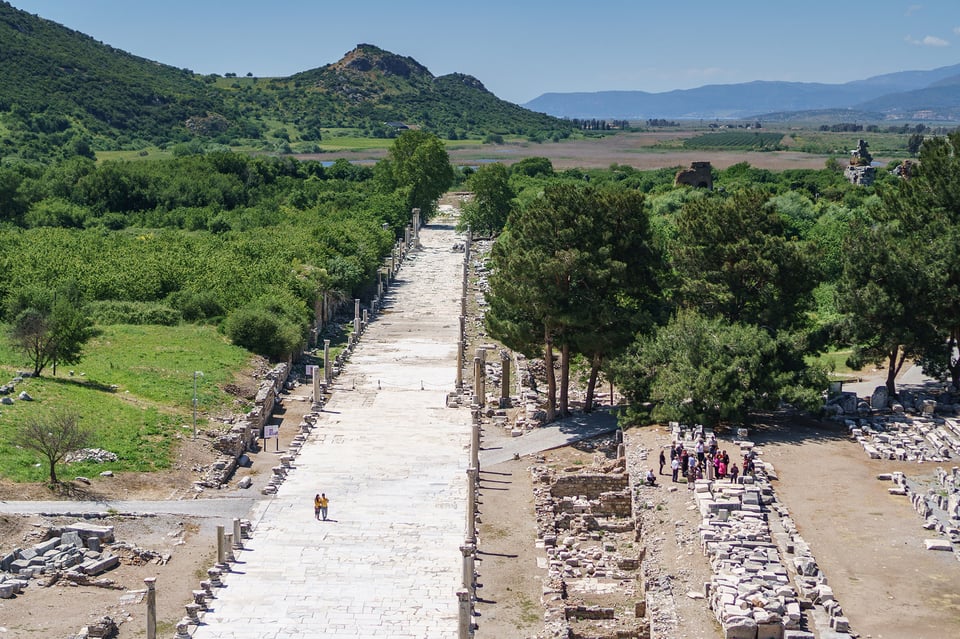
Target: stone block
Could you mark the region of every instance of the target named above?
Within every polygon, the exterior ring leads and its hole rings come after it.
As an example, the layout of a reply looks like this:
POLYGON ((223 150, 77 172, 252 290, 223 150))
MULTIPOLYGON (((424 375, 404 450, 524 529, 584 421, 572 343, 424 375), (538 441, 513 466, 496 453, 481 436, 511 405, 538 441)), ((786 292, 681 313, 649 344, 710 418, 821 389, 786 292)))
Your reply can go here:
POLYGON ((71 546, 79 548, 83 548, 83 542, 78 532, 74 531, 68 531, 63 533, 60 539, 60 546, 63 547, 71 546))
POLYGON ((831 625, 836 632, 849 632, 849 620, 845 617, 839 616, 837 617, 831 617, 831 625))
POLYGON ((45 541, 34 545, 33 550, 39 555, 43 555, 60 545, 60 537, 53 537, 45 541))
POLYGON ((74 531, 78 533, 82 539, 87 539, 94 536, 104 543, 110 543, 114 541, 114 526, 99 526, 82 522, 78 522, 64 527, 64 532, 74 531))
POLYGON ((723 635, 724 639, 757 639, 757 625, 754 619, 750 617, 733 617, 726 620, 723 624, 723 635))
POLYGON ((113 555, 102 557, 98 559, 85 561, 80 567, 81 571, 85 574, 90 575, 98 575, 119 565, 120 561, 119 556, 113 555))
POLYGON ((924 542, 927 550, 948 551, 953 551, 952 544, 948 541, 944 539, 925 539, 924 542))
POLYGON ((784 626, 780 623, 761 623, 757 625, 757 639, 784 639, 784 626))

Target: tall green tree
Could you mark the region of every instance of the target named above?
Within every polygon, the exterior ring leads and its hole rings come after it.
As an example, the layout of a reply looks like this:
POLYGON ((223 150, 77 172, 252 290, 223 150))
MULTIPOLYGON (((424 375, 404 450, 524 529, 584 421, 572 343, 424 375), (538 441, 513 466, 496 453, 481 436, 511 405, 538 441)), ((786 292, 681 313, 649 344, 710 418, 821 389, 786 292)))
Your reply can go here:
POLYGON ((470 177, 467 187, 473 192, 473 199, 464 206, 458 226, 462 231, 468 226, 477 233, 497 234, 504 228, 509 213, 514 204, 515 194, 509 183, 510 171, 501 163, 493 163, 481 167, 470 177))
MULTIPOLYGON (((905 341, 903 357, 915 358, 931 376, 949 376, 954 387, 960 389, 960 265, 957 258, 960 253, 960 131, 944 137, 933 137, 924 141, 920 151, 920 161, 908 179, 900 181, 896 188, 885 192, 880 217, 874 224, 883 224, 884 236, 878 251, 863 259, 881 261, 889 278, 895 278, 899 268, 906 271, 891 283, 889 296, 900 301, 903 310, 888 320, 887 325, 899 325, 899 331, 905 341)), ((901 309, 897 303, 892 310, 901 309)))
POLYGON ((891 396, 896 394, 896 378, 906 362, 920 357, 928 346, 938 342, 938 332, 933 321, 930 294, 933 284, 930 271, 926 268, 925 248, 906 232, 900 220, 891 217, 889 209, 876 216, 868 216, 857 220, 852 224, 845 246, 844 270, 837 287, 837 307, 844 315, 843 325, 845 337, 855 346, 848 363, 855 369, 871 363, 886 367, 887 373, 885 385, 891 396))
POLYGON ((420 208, 422 219, 428 219, 434 213, 436 200, 454 183, 454 172, 442 141, 434 135, 420 130, 406 130, 398 137, 388 151, 387 165, 395 187, 405 192, 409 208, 420 208))
POLYGON ((663 302, 660 289, 660 279, 663 268, 662 256, 655 246, 643 195, 634 190, 605 190, 594 193, 596 223, 584 237, 584 251, 592 262, 586 271, 584 284, 577 289, 576 309, 582 316, 577 322, 577 328, 571 336, 575 351, 585 356, 590 365, 584 408, 588 411, 592 409, 599 373, 607 360, 623 351, 638 333, 646 333, 653 329, 657 316, 661 313, 663 302))
POLYGON ((796 365, 794 347, 757 326, 729 321, 721 317, 707 317, 692 309, 680 309, 670 322, 651 335, 639 337, 627 353, 619 358, 614 368, 615 382, 631 403, 625 418, 627 422, 643 417, 715 426, 722 423, 745 423, 752 410, 777 408, 782 400, 802 408, 812 408, 820 403, 820 390, 827 382, 821 371, 796 365), (641 409, 648 402, 654 405, 649 416, 641 409))
POLYGON ((538 335, 547 369, 547 420, 568 412, 570 357, 574 352, 585 352, 592 363, 594 381, 600 363, 635 326, 633 319, 643 316, 634 306, 656 287, 651 280, 653 255, 641 196, 605 193, 587 185, 550 184, 540 196, 523 209, 514 211, 492 251, 493 269, 487 325, 491 333, 510 347, 529 354, 538 335), (559 384, 553 366, 555 348, 559 348, 559 384))
POLYGON ((770 331, 795 327, 803 321, 803 313, 811 304, 811 293, 817 282, 816 274, 803 243, 786 237, 784 221, 773 206, 768 205, 769 195, 759 190, 743 189, 731 195, 697 199, 686 202, 678 215, 676 241, 670 252, 676 277, 676 296, 681 306, 698 309, 706 315, 718 315, 732 322, 744 322, 766 327, 770 331))
POLYGON ((82 358, 84 346, 96 333, 91 319, 85 310, 77 289, 68 285, 52 292, 39 288, 27 289, 13 299, 7 312, 13 317, 9 335, 14 346, 31 360, 34 376, 39 376, 47 366, 53 364, 55 374, 57 363, 75 364, 82 358))

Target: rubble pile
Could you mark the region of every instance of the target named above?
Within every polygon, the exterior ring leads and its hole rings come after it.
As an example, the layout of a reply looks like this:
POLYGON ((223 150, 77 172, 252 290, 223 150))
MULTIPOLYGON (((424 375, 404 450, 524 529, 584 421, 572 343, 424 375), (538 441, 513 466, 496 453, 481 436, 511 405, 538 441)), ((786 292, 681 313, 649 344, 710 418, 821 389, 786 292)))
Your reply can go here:
MULTIPOLYGON (((814 622, 822 632, 828 629, 833 639, 850 638, 849 624, 806 543, 799 534, 785 506, 778 502, 770 480, 776 476, 772 465, 760 462, 754 475, 743 476, 734 484, 727 479, 695 481, 694 495, 703 520, 699 530, 702 550, 710 559, 713 576, 705 586, 706 599, 721 626, 724 639, 811 639, 814 635, 803 628, 805 622, 802 610, 815 608, 814 622)), ((739 442, 743 451, 754 450, 752 442, 739 442)))
POLYGON ((120 548, 113 549, 114 528, 110 526, 99 526, 83 522, 78 522, 59 528, 52 528, 47 532, 46 539, 29 548, 18 548, 0 558, 0 598, 9 598, 22 592, 28 585, 31 579, 45 577, 52 583, 61 576, 73 583, 90 583, 89 577, 99 575, 121 564, 120 548))
POLYGON ((650 635, 641 586, 638 576, 644 555, 643 549, 635 547, 636 535, 629 475, 625 469, 625 458, 620 458, 590 467, 554 471, 543 464, 540 457, 540 463, 532 467, 538 535, 537 546, 545 550, 548 573, 541 600, 545 608, 545 628, 539 638, 574 637, 585 639, 648 639, 650 635), (617 600, 634 599, 633 605, 612 604, 605 594, 616 592, 617 600))
POLYGON ((926 539, 924 544, 928 550, 955 552, 955 556, 960 560, 960 467, 954 466, 949 473, 941 467, 936 468, 936 480, 938 488, 929 488, 924 491, 908 480, 903 472, 881 473, 876 478, 882 481, 893 481, 893 486, 887 490, 890 494, 908 497, 913 508, 924 521, 923 528, 940 534, 942 538, 926 539))
POLYGON ((926 394, 904 389, 896 400, 892 402, 885 386, 878 386, 869 399, 860 399, 853 393, 841 393, 830 399, 824 407, 824 414, 832 420, 842 422, 871 458, 905 461, 926 461, 941 462, 960 455, 960 422, 956 417, 957 405, 949 402, 944 394, 937 399, 926 394))

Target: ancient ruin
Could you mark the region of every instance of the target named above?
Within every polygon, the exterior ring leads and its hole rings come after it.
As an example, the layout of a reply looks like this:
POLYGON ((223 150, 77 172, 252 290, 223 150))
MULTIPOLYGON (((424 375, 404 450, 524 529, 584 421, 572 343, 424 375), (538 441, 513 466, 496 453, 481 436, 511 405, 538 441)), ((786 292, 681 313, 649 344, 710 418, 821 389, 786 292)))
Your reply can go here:
POLYGON ((692 162, 689 169, 681 170, 676 173, 674 184, 675 186, 684 185, 711 190, 713 189, 712 170, 710 161, 700 161, 698 162, 692 162))
POLYGON ((851 158, 849 163, 844 172, 845 177, 853 184, 867 186, 871 185, 876 180, 876 169, 872 165, 873 159, 867 148, 868 144, 865 140, 859 139, 857 148, 850 151, 851 158))

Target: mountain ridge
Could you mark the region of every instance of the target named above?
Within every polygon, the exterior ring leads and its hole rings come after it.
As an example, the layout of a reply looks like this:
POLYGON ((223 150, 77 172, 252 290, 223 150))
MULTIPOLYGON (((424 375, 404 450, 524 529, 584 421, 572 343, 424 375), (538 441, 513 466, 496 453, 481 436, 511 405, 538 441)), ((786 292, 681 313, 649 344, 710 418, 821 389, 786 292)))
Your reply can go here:
POLYGON ((767 113, 795 112, 801 118, 805 112, 835 109, 849 109, 872 113, 879 119, 909 119, 922 111, 927 111, 925 119, 960 120, 960 63, 925 71, 910 70, 884 74, 840 84, 756 80, 742 83, 706 85, 691 89, 681 89, 657 93, 641 91, 618 91, 547 93, 521 105, 532 110, 567 118, 600 118, 638 120, 650 118, 691 119, 758 118, 767 113))
POLYGON ((482 139, 489 135, 524 136, 531 140, 562 139, 575 129, 571 122, 529 110, 496 97, 475 77, 457 73, 437 77, 416 60, 362 43, 334 62, 285 77, 267 78, 203 75, 126 53, 72 29, 18 9, 0 0, 0 156, 31 160, 102 150, 138 149, 197 141, 276 152, 316 152, 326 129, 349 129, 361 137, 394 137, 401 125, 414 126, 448 139, 482 139))

